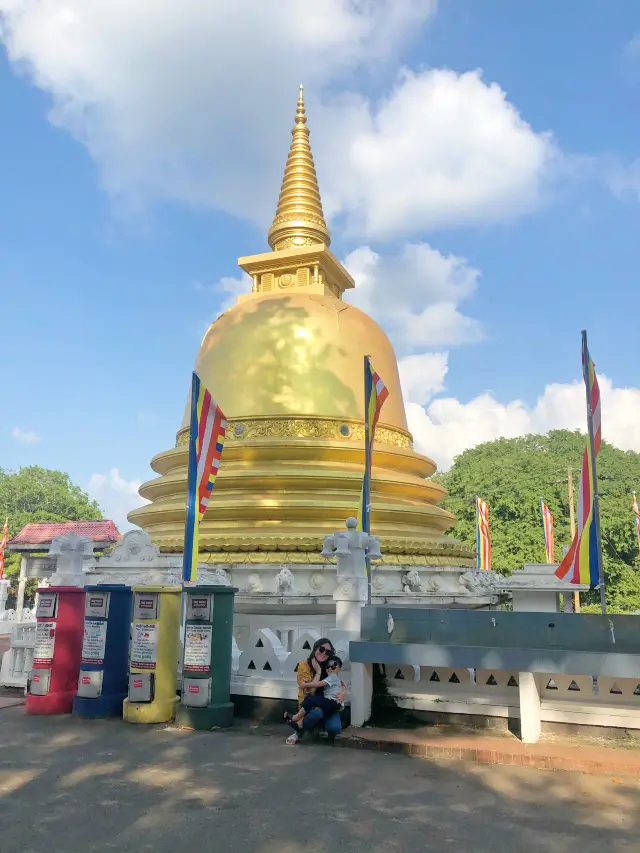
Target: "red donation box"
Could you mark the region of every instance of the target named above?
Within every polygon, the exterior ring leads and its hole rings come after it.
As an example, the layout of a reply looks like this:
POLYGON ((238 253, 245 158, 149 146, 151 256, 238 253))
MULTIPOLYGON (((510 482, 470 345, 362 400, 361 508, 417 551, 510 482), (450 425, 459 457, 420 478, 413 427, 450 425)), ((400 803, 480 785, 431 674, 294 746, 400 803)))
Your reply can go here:
POLYGON ((85 590, 77 587, 54 586, 38 588, 38 603, 36 613, 36 636, 32 669, 27 687, 26 712, 30 714, 55 714, 71 712, 78 685, 84 630, 85 590))

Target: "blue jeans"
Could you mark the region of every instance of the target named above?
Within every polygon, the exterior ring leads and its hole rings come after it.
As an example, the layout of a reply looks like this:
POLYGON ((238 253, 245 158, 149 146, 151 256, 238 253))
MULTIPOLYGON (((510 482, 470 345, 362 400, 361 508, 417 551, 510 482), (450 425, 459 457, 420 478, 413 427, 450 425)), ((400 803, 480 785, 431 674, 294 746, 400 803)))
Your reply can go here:
POLYGON ((323 719, 324 715, 320 708, 314 708, 304 717, 303 724, 303 729, 309 731, 315 728, 321 722, 325 730, 330 737, 334 737, 341 733, 341 720, 340 713, 337 712, 323 719))

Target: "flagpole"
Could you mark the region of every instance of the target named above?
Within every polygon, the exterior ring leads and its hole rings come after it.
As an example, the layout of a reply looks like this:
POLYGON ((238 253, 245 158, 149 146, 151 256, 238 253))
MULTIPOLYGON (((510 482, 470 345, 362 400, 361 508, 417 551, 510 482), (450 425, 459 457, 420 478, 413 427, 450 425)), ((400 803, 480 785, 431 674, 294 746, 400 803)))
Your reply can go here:
POLYGON ((194 371, 192 377, 188 455, 187 498, 185 520, 185 545, 183 551, 183 570, 182 585, 184 590, 187 584, 187 575, 190 571, 193 558, 193 549, 199 546, 198 528, 199 522, 197 515, 198 511, 196 494, 197 486, 197 443, 196 428, 198 413, 198 399, 199 379, 194 371))
MULTIPOLYGON (((369 417, 368 413, 370 372, 370 356, 364 355, 364 412, 365 434, 365 466, 363 490, 363 533, 370 535, 370 500, 371 486, 370 481, 372 458, 369 430, 369 417)), ((368 549, 365 548, 365 565, 367 576, 367 603, 371 606, 372 596, 371 564, 368 549)))
POLYGON ((596 465, 595 445, 593 427, 593 414, 591 400, 591 379, 589 367, 590 359, 587 342, 587 332, 583 329, 582 334, 583 364, 586 392, 588 433, 591 456, 591 473, 593 481, 593 508, 597 550, 599 587, 602 613, 606 615, 606 595, 600 522, 599 499, 596 465))

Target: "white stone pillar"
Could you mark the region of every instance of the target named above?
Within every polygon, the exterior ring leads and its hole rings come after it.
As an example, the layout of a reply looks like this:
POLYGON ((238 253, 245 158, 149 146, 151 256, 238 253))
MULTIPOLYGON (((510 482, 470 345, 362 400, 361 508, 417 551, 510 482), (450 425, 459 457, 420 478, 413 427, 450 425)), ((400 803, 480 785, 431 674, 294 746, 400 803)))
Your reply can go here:
POLYGON ((520 717, 521 740, 525 743, 535 743, 539 740, 541 733, 541 720, 540 697, 534 674, 529 672, 521 672, 518 677, 519 687, 520 717))
POLYGON ((22 621, 24 602, 25 588, 27 580, 27 557, 23 555, 21 558, 20 570, 18 582, 18 587, 16 603, 16 621, 22 621))
POLYGON ((356 637, 360 637, 361 623, 361 610, 367 600, 367 577, 353 578, 337 578, 337 586, 333 594, 333 598, 336 604, 336 630, 352 633, 356 637))
POLYGON ((373 664, 367 664, 351 662, 351 725, 358 727, 362 726, 371 718, 371 712, 373 689, 373 664))
POLYGON ((0 579, 0 614, 6 610, 6 604, 8 596, 8 592, 10 585, 10 581, 7 579, 0 579))

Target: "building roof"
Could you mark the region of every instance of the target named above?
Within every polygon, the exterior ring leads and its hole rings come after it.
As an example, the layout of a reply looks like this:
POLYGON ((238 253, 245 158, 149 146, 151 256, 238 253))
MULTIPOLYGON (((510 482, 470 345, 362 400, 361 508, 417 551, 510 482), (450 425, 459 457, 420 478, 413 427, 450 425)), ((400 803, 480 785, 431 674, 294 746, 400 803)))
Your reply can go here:
POLYGON ((55 537, 74 533, 80 536, 89 537, 93 542, 108 543, 115 543, 121 539, 121 534, 113 521, 109 520, 96 521, 56 522, 28 523, 8 544, 12 546, 46 545, 51 543, 55 537))

